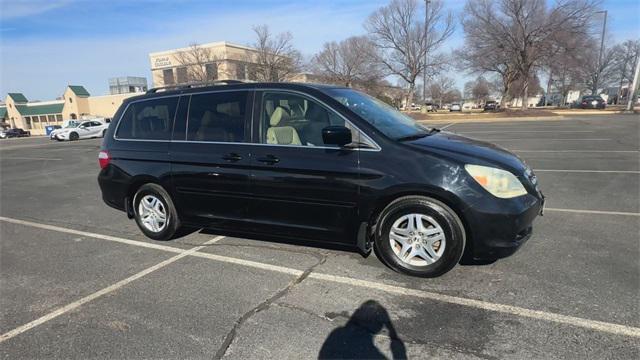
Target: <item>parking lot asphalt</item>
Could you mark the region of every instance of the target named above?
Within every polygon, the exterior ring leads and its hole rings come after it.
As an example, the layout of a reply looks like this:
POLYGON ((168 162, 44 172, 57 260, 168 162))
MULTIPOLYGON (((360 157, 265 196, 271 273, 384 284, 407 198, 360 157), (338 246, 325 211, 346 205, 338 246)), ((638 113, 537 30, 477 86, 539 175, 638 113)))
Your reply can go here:
POLYGON ((5 358, 259 358, 376 357, 403 358, 587 358, 628 359, 640 357, 640 139, 640 119, 636 116, 611 115, 607 116, 575 116, 555 121, 472 123, 452 121, 445 130, 493 142, 514 151, 534 168, 548 201, 546 214, 535 221, 533 238, 514 256, 484 265, 460 265, 438 279, 417 279, 394 273, 372 256, 365 258, 355 253, 252 239, 221 237, 203 230, 166 243, 148 240, 125 215, 104 205, 97 184, 99 139, 60 143, 43 138, 0 140, 0 357, 5 358))

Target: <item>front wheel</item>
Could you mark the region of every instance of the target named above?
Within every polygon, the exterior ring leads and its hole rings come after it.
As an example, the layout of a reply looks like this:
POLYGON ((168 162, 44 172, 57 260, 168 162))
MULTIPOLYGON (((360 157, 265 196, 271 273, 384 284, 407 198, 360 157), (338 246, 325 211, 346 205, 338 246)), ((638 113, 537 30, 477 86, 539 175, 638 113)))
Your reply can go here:
POLYGON ((156 184, 150 183, 140 187, 136 193, 133 199, 134 216, 137 224, 143 233, 148 237, 155 240, 171 240, 180 227, 180 224, 175 207, 168 193, 160 186, 156 184))
POLYGON ((71 141, 75 141, 79 139, 79 137, 78 133, 74 132, 72 132, 71 134, 70 132, 69 139, 71 141))
POLYGON ((383 210, 377 222, 374 248, 379 259, 393 270, 413 276, 422 277, 437 277, 451 270, 460 260, 464 251, 466 238, 464 227, 461 221, 454 211, 442 202, 424 196, 407 196, 395 200, 383 210))

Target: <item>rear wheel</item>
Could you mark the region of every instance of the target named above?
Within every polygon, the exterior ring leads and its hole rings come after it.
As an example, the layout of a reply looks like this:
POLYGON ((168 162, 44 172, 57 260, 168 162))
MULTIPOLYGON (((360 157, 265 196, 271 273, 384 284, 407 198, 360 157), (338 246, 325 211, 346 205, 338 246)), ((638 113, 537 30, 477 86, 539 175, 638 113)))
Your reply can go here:
POLYGON ((422 196, 408 196, 397 199, 387 206, 381 213, 376 230, 374 247, 377 255, 386 265, 396 271, 417 277, 437 277, 452 269, 461 259, 465 245, 465 232, 462 223, 454 211, 440 201, 422 196))
POLYGON ((75 141, 79 139, 79 137, 78 133, 74 132, 72 132, 71 134, 70 132, 69 139, 71 141, 75 141))
POLYGON ((156 184, 150 183, 140 187, 133 198, 134 217, 138 226, 145 235, 150 238, 156 240, 171 240, 180 227, 180 224, 175 207, 168 193, 162 187, 156 184))
POLYGON ((107 129, 103 130, 102 135, 103 139, 106 135, 107 130, 105 130, 107 129))

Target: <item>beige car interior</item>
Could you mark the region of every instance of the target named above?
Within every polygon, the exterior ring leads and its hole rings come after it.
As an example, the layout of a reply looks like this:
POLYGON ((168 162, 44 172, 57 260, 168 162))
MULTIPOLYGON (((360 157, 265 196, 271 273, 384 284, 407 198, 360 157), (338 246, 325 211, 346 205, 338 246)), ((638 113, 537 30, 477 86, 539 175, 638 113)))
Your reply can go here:
POLYGON ((288 110, 281 106, 277 106, 270 115, 269 127, 267 130, 266 139, 268 144, 291 145, 301 145, 300 138, 296 129, 293 127, 285 124, 290 120, 290 115, 288 110))

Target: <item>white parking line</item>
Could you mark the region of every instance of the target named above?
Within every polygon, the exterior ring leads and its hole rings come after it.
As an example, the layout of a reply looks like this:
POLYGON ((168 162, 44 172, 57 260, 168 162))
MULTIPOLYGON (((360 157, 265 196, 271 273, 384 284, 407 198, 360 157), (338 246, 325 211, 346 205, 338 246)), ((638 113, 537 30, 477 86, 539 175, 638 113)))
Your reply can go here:
POLYGON ((159 263, 116 283, 64 306, 35 320, 21 326, 10 331, 0 335, 0 343, 12 338, 46 322, 66 313, 102 296, 117 290, 130 283, 138 279, 162 268, 182 258, 190 255, 213 243, 214 243, 225 237, 221 236, 217 236, 201 245, 187 250, 183 250, 181 253, 159 263))
POLYGON ((516 306, 507 305, 472 299, 401 287, 363 280, 318 273, 311 273, 308 277, 317 279, 368 288, 401 295, 412 296, 442 302, 502 313, 523 317, 575 326, 603 332, 634 337, 640 337, 640 328, 564 315, 544 311, 528 309, 516 306))
POLYGON ((449 124, 448 124, 439 128, 441 130, 447 129, 448 128, 458 123, 454 122, 449 124))
POLYGON ((639 217, 640 213, 632 212, 623 212, 609 211, 589 210, 569 209, 557 208, 553 208, 545 207, 544 211, 561 212, 577 213, 586 214, 592 214, 609 215, 632 216, 639 217))
POLYGON ((0 157, 0 160, 35 160, 54 161, 60 161, 64 159, 54 158, 49 158, 29 157, 0 157))
POLYGON ((549 141, 608 141, 612 139, 608 138, 510 138, 506 139, 498 138, 484 138, 481 140, 490 141, 515 141, 526 140, 549 141))
POLYGON ((558 169, 534 169, 534 172, 556 172, 579 173, 609 173, 630 174, 640 174, 640 171, 630 170, 578 170, 558 169))
POLYGON ((596 131, 576 130, 567 130, 563 131, 555 130, 505 130, 501 131, 493 130, 489 130, 487 131, 460 131, 459 133, 463 134, 482 133, 592 133, 596 131))
POLYGON ((639 150, 535 150, 513 149, 509 149, 510 151, 515 152, 541 153, 639 153, 639 150))
MULTIPOLYGON (((407 288, 375 282, 321 273, 312 273, 308 276, 315 279, 373 289, 385 292, 417 297, 442 302, 512 315, 574 326, 602 332, 640 338, 640 328, 564 315, 543 311, 473 299, 453 296, 426 291, 407 288)), ((20 327, 5 334, 0 337, 0 342, 17 335, 83 304, 123 286, 132 281, 160 268, 185 256, 195 256, 212 260, 297 276, 303 273, 301 270, 207 253, 197 252, 205 246, 203 245, 187 250, 180 250, 180 254, 120 282, 59 309, 52 313, 20 327)), ((121 242, 137 246, 142 246, 143 242, 116 238, 110 236, 68 229, 4 217, 0 217, 1 221, 57 231, 64 230, 61 232, 76 234, 113 241, 121 242)), ((212 242, 219 240, 221 236, 209 241, 212 242)), ((175 248, 168 247, 170 251, 175 252, 175 248)))

